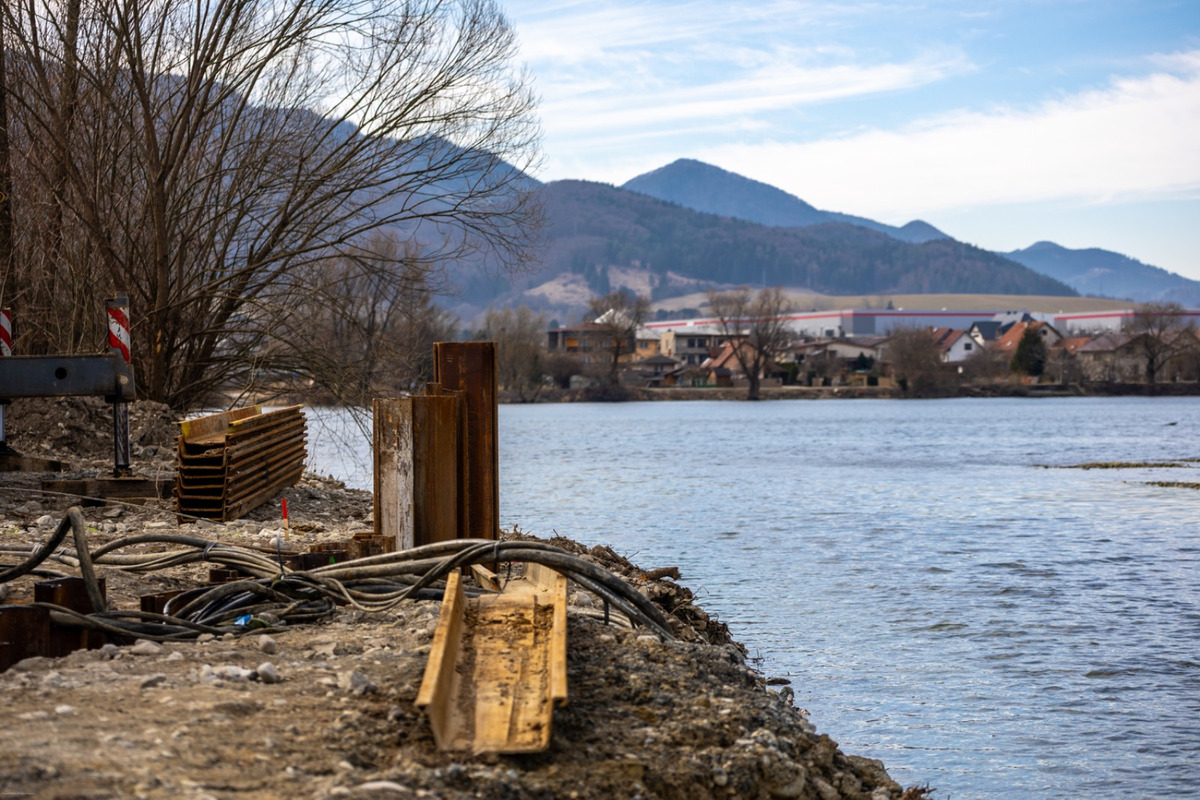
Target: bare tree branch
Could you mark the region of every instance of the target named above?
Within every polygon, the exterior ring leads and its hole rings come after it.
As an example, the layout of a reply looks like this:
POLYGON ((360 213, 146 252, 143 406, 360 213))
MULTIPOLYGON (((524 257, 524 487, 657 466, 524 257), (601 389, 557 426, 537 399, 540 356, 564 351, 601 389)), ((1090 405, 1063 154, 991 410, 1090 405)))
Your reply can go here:
POLYGON ((514 35, 493 0, 12 0, 1 11, 10 54, 6 90, 13 147, 14 229, 26 232, 13 244, 22 266, 4 285, 24 285, 22 317, 45 317, 36 335, 44 348, 68 352, 95 346, 74 314, 116 288, 131 293, 139 385, 149 397, 183 407, 200 402, 216 378, 234 385, 263 371, 265 365, 302 358, 278 341, 286 309, 300 309, 321 271, 354 268, 437 288, 447 268, 504 270, 521 267, 541 215, 525 173, 538 159, 538 133, 527 77, 513 67, 514 35), (393 257, 363 255, 381 231, 395 244, 393 257))

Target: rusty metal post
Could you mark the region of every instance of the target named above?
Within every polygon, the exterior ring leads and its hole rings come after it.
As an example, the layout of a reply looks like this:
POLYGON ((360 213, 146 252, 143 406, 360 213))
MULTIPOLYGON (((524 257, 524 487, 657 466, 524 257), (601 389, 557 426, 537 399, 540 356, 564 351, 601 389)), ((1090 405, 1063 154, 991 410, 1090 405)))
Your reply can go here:
POLYGON ((457 437, 458 446, 456 467, 457 491, 457 528, 456 539, 469 538, 471 534, 469 529, 470 511, 469 505, 470 491, 468 470, 469 456, 467 433, 467 400, 465 392, 447 389, 438 383, 428 383, 425 388, 425 395, 430 396, 453 396, 457 402, 457 437))
POLYGON ((406 408, 410 410, 409 398, 375 398, 373 402, 373 433, 374 519, 375 535, 394 542, 394 549, 400 550, 412 548, 413 530, 413 508, 411 487, 413 465, 411 459, 412 443, 411 414, 406 412, 406 408))
MULTIPOLYGON (((50 603, 84 614, 91 614, 106 609, 96 609, 88 592, 86 582, 81 577, 66 577, 36 582, 34 586, 34 600, 39 603, 50 603)), ((47 655, 54 657, 64 656, 78 649, 96 649, 106 644, 107 638, 103 632, 82 628, 65 627, 51 621, 47 655)), ((102 596, 106 595, 106 579, 98 576, 97 580, 102 596)))
POLYGON ((458 529, 459 400, 453 394, 374 400, 374 434, 375 533, 397 550, 456 538, 458 529))
MULTIPOLYGON (((127 365, 131 363, 130 344, 129 300, 125 292, 118 292, 116 297, 106 299, 106 310, 108 329, 108 343, 111 351, 121 357, 127 365)), ((121 477, 131 474, 130 462, 129 403, 120 398, 115 397, 110 400, 113 410, 114 477, 121 477)))
POLYGON ((0 643, 5 643, 9 646, 0 649, 0 673, 25 658, 48 655, 50 643, 50 614, 48 609, 44 607, 25 605, 0 605, 0 643))
POLYGON ((445 388, 464 392, 466 402, 466 447, 467 451, 466 478, 469 491, 466 504, 469 510, 466 526, 467 535, 474 538, 497 539, 499 526, 498 499, 498 421, 496 359, 496 342, 439 342, 434 345, 435 381, 445 388))

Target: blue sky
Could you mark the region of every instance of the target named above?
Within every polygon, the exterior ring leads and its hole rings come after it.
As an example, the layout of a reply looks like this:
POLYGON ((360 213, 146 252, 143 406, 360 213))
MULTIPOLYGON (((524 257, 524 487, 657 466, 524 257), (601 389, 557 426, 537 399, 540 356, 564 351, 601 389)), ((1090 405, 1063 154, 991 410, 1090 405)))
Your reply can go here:
POLYGON ((996 0, 992 2, 830 2, 683 0, 500 0, 520 39, 520 55, 540 94, 545 157, 539 180, 577 178, 617 184, 682 157, 694 158, 779 187, 822 209, 857 214, 896 225, 922 218, 957 239, 1004 252, 1048 239, 1070 248, 1102 247, 1200 280, 1200 0, 996 0))

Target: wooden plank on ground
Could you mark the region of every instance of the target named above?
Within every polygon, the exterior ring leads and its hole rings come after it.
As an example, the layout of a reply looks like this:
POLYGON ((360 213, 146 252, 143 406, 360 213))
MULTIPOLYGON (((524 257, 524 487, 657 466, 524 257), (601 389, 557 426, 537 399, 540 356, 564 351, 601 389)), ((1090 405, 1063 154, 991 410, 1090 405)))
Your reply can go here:
POLYGON ((554 706, 566 701, 566 578, 556 573, 538 575, 535 569, 533 579, 511 580, 501 593, 463 600, 457 572, 448 578, 446 596, 417 705, 427 710, 440 750, 506 754, 540 752, 549 747, 554 706))

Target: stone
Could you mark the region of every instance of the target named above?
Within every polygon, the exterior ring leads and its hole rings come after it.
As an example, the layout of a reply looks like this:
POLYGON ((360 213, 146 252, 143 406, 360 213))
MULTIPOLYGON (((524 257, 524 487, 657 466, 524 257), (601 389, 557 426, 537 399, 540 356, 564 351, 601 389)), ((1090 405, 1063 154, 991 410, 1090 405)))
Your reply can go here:
POLYGON ((355 787, 353 792, 357 794, 365 794, 369 793, 378 795, 382 797, 409 798, 414 797, 412 789, 392 781, 380 780, 365 782, 355 787))
POLYGON ((154 656, 161 655, 165 648, 160 644, 147 639, 141 639, 129 648, 129 652, 134 655, 143 656, 154 656))
POLYGON ((357 696, 361 696, 376 691, 376 687, 365 674, 358 670, 354 670, 340 674, 338 684, 339 688, 357 696))
POLYGON ((55 707, 55 713, 60 716, 74 716, 77 712, 76 707, 67 704, 63 704, 55 707))
POLYGON ((841 796, 839 792, 830 784, 824 780, 818 777, 814 777, 812 782, 821 800, 840 800, 841 796))
POLYGON ((36 527, 49 527, 55 524, 54 518, 50 515, 46 514, 46 515, 39 516, 35 522, 36 527))
POLYGON ((258 648, 263 654, 272 655, 277 652, 277 642, 270 636, 265 634, 258 637, 258 648))
POLYGON ((255 673, 259 681, 265 684, 276 684, 280 682, 281 678, 276 668, 270 661, 261 663, 257 668, 255 673))
POLYGON ((255 671, 234 665, 223 665, 212 668, 213 674, 219 679, 233 681, 248 681, 252 679, 255 671))
POLYGON ((138 686, 143 690, 160 686, 167 682, 167 675, 160 673, 145 677, 138 686))

